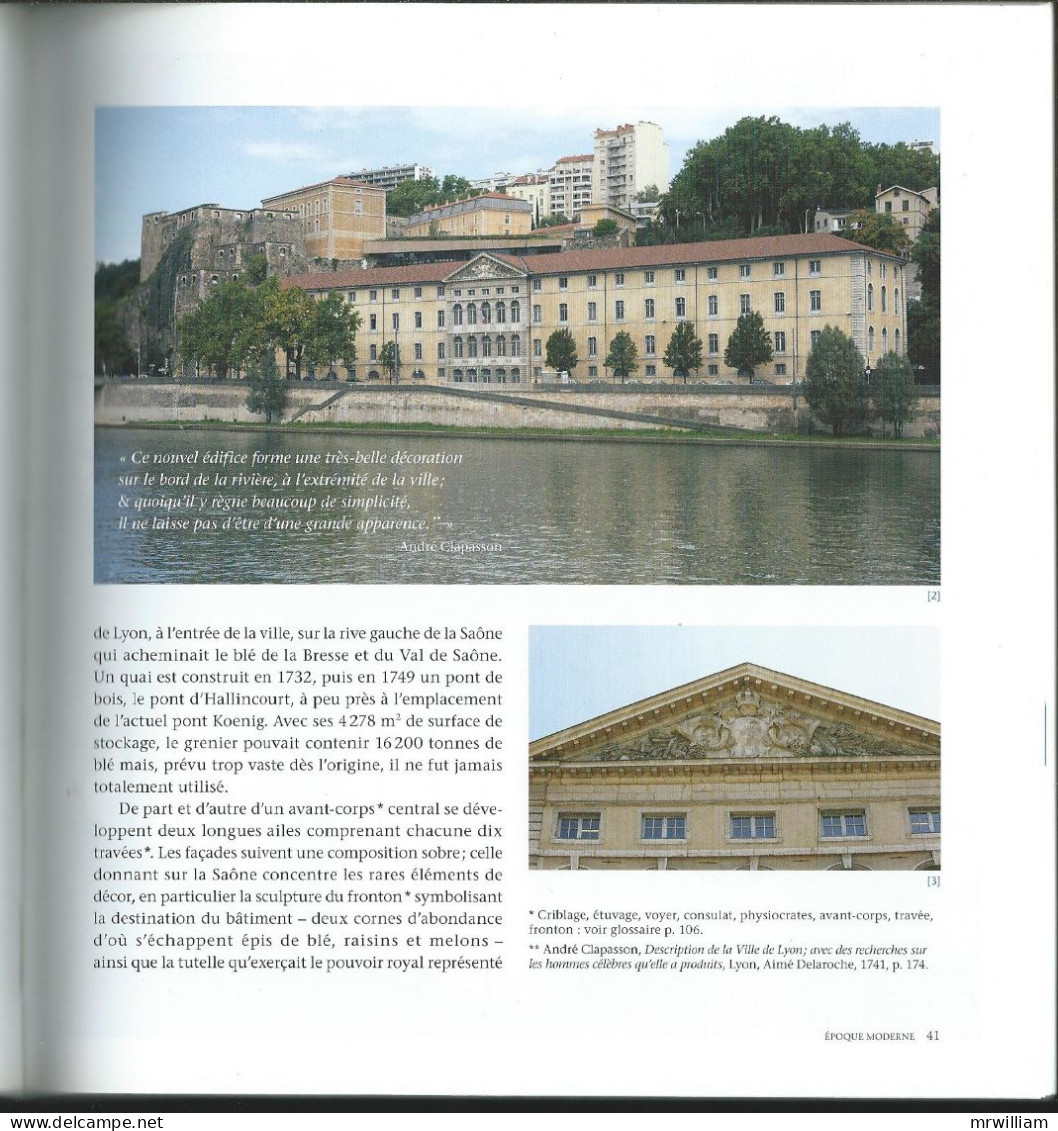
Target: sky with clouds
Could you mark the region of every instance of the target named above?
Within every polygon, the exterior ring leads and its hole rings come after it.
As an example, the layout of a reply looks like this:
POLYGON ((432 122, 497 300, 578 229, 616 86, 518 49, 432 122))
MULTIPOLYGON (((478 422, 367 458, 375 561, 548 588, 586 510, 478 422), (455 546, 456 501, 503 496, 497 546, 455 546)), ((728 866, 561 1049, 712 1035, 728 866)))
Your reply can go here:
POLYGON ((594 129, 643 120, 660 123, 670 148, 670 177, 676 173, 696 141, 715 137, 743 116, 773 115, 801 128, 850 122, 867 142, 930 140, 940 147, 938 111, 918 108, 794 108, 728 107, 718 110, 639 106, 513 108, 509 107, 178 107, 105 107, 96 114, 96 261, 111 262, 138 257, 141 215, 155 211, 175 211, 205 202, 249 209, 268 196, 367 167, 408 162, 424 163, 440 175, 454 173, 474 180, 501 171, 517 174, 550 167, 559 156, 592 152, 594 129))

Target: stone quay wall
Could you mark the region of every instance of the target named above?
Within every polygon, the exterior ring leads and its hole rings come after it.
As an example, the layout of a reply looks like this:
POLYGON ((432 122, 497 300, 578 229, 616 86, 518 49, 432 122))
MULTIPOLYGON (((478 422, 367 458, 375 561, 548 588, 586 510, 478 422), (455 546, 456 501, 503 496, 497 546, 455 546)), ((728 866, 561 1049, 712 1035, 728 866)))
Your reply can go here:
MULTIPOLYGON (((570 386, 495 386, 446 387, 415 385, 391 387, 322 383, 290 386, 289 404, 282 419, 305 425, 355 423, 413 427, 421 425, 458 426, 472 428, 595 429, 636 430, 683 426, 691 429, 715 426, 725 429, 793 433, 797 415, 805 410, 803 396, 798 395, 796 413, 789 389, 632 389, 586 390, 570 386)), ((100 425, 169 422, 262 423, 263 417, 246 409, 247 389, 244 381, 207 383, 131 381, 106 381, 96 384, 95 419, 100 425)), ((915 420, 903 430, 909 439, 940 435, 940 397, 933 394, 920 397, 915 420)))

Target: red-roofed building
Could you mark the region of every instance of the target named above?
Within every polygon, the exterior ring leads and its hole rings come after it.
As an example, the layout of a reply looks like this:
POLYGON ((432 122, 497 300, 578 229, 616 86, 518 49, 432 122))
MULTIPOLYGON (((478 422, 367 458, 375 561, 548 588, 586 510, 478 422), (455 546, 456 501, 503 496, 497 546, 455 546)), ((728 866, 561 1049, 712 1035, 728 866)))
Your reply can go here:
POLYGON ((848 334, 871 365, 888 350, 906 351, 906 264, 900 259, 827 233, 657 246, 574 251, 521 256, 483 251, 473 259, 300 276, 285 280, 320 296, 338 289, 360 314, 357 379, 387 379, 377 362, 387 341, 398 345, 398 378, 447 383, 523 384, 555 378, 545 367, 547 338, 558 329, 572 332, 579 360, 573 379, 599 380, 612 376, 603 364, 614 336, 623 330, 632 337, 638 356, 637 380, 672 378, 662 359, 677 324, 691 322, 703 344, 702 380, 727 383, 746 379, 723 363, 723 354, 741 313, 759 311, 772 340, 773 359, 756 370, 756 379, 780 384, 803 380, 805 361, 818 335, 829 324, 848 334))

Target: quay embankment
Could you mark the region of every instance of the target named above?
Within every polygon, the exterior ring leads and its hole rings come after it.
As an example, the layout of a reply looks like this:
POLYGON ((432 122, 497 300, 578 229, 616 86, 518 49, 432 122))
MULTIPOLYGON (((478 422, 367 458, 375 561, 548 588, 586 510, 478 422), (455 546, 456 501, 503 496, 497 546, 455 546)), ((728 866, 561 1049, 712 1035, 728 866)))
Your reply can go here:
MULTIPOLYGON (((290 383, 287 405, 278 424, 285 426, 426 429, 446 428, 518 434, 598 431, 633 438, 638 433, 670 432, 674 436, 752 441, 795 434, 798 416, 805 409, 803 393, 781 386, 613 386, 551 385, 497 386, 373 385, 331 382, 290 383)), ((245 381, 201 382, 134 380, 99 380, 95 389, 95 422, 100 425, 263 425, 264 417, 248 409, 245 381)), ((933 448, 940 433, 940 398, 935 389, 920 395, 914 420, 904 427, 905 440, 925 440, 933 448)))

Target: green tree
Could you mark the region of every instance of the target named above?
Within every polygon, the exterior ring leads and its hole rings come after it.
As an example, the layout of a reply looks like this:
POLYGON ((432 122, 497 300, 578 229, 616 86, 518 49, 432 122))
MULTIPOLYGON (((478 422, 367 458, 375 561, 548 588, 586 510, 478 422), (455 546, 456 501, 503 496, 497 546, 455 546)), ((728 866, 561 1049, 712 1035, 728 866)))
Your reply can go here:
POLYGON ((139 286, 140 266, 140 259, 126 260, 119 264, 96 263, 94 286, 96 300, 120 300, 132 294, 139 286))
POLYGON ((827 326, 822 330, 806 361, 804 393, 807 404, 823 423, 830 426, 836 437, 860 431, 865 425, 869 407, 866 382, 864 378, 864 361, 851 338, 836 328, 827 326))
POLYGON ((693 324, 687 321, 678 323, 672 334, 664 355, 664 363, 673 370, 674 377, 682 377, 685 384, 691 370, 697 371, 702 365, 702 341, 696 334, 693 324))
POLYGON ((443 179, 440 185, 440 192, 439 203, 448 203, 456 200, 465 199, 475 195, 475 191, 469 180, 463 177, 448 173, 443 179))
POLYGON ((655 183, 645 187, 645 189, 635 195, 635 201, 639 203, 654 203, 660 201, 660 195, 658 187, 655 183))
POLYGON ((214 287, 209 297, 180 320, 179 354, 185 361, 203 366, 221 380, 232 374, 237 377, 242 367, 266 335, 262 324, 260 295, 240 279, 226 282, 214 287))
POLYGON ((907 358, 894 352, 889 352, 882 357, 873 372, 872 388, 875 405, 884 424, 892 424, 894 437, 901 438, 903 426, 914 418, 917 397, 911 366, 907 358))
POLYGON ((547 366, 560 372, 565 372, 571 375, 578 363, 575 340, 571 332, 565 328, 553 332, 547 340, 545 353, 547 366))
POLYGON ((729 339, 724 355, 724 363, 729 367, 735 369, 742 375, 747 372, 751 382, 755 369, 771 360, 772 356, 772 343, 770 333, 765 329, 763 318, 758 311, 741 314, 729 339))
POLYGON ((378 356, 378 361, 382 368, 388 372, 390 383, 398 383, 400 361, 399 348, 395 341, 388 341, 381 346, 378 356))
POLYGON ((845 229, 835 233, 845 239, 868 246, 885 253, 903 256, 911 246, 911 241, 902 227, 896 223, 891 215, 878 213, 874 211, 861 210, 850 213, 845 229))
POLYGON ((596 222, 592 231, 593 236, 598 237, 617 235, 619 228, 617 221, 611 218, 603 218, 596 222))
POLYGON ((258 286, 266 281, 268 268, 267 258, 262 252, 252 256, 247 264, 244 276, 249 285, 258 286))
POLYGON ((911 259, 917 269, 922 298, 908 304, 908 355, 913 364, 924 368, 927 379, 934 382, 940 382, 941 368, 941 234, 940 208, 935 208, 928 215, 922 230, 911 251, 911 259))
POLYGON ((546 228, 567 225, 570 221, 564 214, 560 213, 542 217, 538 223, 536 228, 546 228))
POLYGON ((619 331, 611 341, 609 351, 604 362, 604 366, 613 370, 614 376, 619 377, 623 380, 638 370, 637 359, 637 349, 634 341, 629 333, 625 331, 619 331))
POLYGON ((266 423, 270 424, 281 417, 286 408, 289 396, 287 383, 280 378, 276 364, 274 348, 262 349, 255 362, 251 365, 248 376, 249 390, 247 401, 247 406, 250 412, 265 415, 266 423))
POLYGON ((425 207, 438 203, 440 196, 440 185, 436 177, 429 177, 416 180, 406 180, 386 193, 386 213, 391 216, 407 217, 422 211, 425 207))
POLYGON ((273 276, 261 289, 265 293, 264 326, 265 336, 283 350, 286 358, 286 373, 288 377, 292 366, 295 380, 301 380, 303 363, 312 350, 317 323, 316 319, 315 302, 301 287, 293 286, 281 289, 273 276))
POLYGON ((339 292, 333 290, 323 299, 315 303, 315 324, 311 338, 308 361, 315 366, 326 366, 330 372, 334 372, 336 364, 340 362, 348 368, 356 362, 356 336, 360 323, 360 315, 345 300, 339 292))

